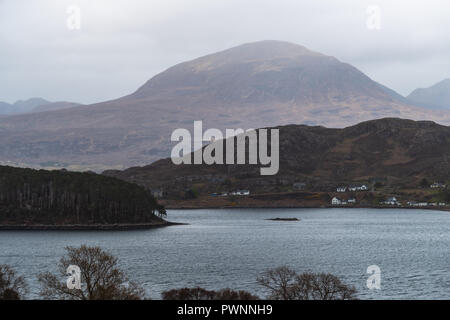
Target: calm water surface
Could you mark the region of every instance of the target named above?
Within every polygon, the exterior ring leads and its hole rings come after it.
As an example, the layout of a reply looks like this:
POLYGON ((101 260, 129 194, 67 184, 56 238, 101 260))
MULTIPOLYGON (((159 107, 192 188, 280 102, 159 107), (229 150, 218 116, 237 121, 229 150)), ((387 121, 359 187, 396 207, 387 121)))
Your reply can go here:
POLYGON ((0 264, 9 264, 26 277, 31 289, 30 298, 38 298, 39 287, 36 281, 37 274, 46 270, 54 271, 65 246, 98 245, 118 256, 121 266, 132 279, 142 284, 152 298, 160 298, 160 292, 171 288, 199 286, 211 289, 230 288, 248 290, 257 294, 265 295, 255 280, 262 271, 282 265, 290 266, 298 271, 327 272, 340 276, 348 283, 356 286, 361 299, 450 299, 450 212, 392 209, 222 209, 218 210, 169 210, 169 220, 189 223, 189 225, 142 231, 82 232, 33 231, 0 232, 0 264), (372 291, 366 288, 367 267, 374 264, 380 266, 382 273, 381 290, 372 291), (278 222, 264 220, 276 217, 295 217, 302 220, 297 222, 278 222))

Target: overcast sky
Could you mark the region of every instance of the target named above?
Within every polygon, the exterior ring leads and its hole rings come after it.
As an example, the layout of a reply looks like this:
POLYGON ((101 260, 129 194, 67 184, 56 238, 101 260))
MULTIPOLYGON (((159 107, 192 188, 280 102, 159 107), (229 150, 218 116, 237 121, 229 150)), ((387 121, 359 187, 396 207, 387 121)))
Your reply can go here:
POLYGON ((373 79, 405 95, 418 87, 427 87, 450 76, 450 1, 445 0, 276 0, 11 0, 0 0, 0 101, 13 102, 17 100, 38 96, 54 101, 62 100, 89 103, 116 98, 132 92, 154 75, 177 63, 244 43, 268 39, 294 42, 354 65, 373 79), (70 30, 67 25, 67 8, 73 4, 81 10, 81 29, 70 30), (367 8, 374 5, 380 8, 380 29, 369 29, 367 8))

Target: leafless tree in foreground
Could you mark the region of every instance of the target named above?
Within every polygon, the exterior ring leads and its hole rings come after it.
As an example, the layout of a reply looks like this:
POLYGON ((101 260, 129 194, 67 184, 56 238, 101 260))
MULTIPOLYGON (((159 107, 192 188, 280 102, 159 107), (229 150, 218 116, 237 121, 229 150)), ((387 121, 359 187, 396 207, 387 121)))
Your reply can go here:
POLYGON ((0 265, 0 300, 22 300, 27 292, 27 286, 23 277, 17 275, 13 269, 6 265, 0 265))
POLYGON ((198 287, 196 288, 188 288, 174 289, 162 292, 162 299, 165 300, 258 300, 260 298, 246 291, 236 291, 229 289, 223 289, 219 291, 215 291, 207 290, 203 288, 198 287))
POLYGON ((356 289, 352 286, 345 285, 339 278, 331 274, 319 273, 306 273, 298 274, 293 270, 285 266, 266 271, 257 281, 269 291, 268 299, 283 300, 356 300, 356 289))
POLYGON ((145 295, 144 289, 139 286, 134 282, 130 282, 123 272, 117 266, 117 258, 97 247, 88 247, 84 245, 78 248, 70 247, 66 248, 67 254, 60 259, 58 275, 54 275, 48 272, 39 275, 39 281, 41 284, 41 290, 40 295, 45 299, 74 300, 136 300, 143 299, 145 295), (69 289, 67 285, 67 269, 69 265, 75 265, 79 267, 81 271, 81 289, 69 289))

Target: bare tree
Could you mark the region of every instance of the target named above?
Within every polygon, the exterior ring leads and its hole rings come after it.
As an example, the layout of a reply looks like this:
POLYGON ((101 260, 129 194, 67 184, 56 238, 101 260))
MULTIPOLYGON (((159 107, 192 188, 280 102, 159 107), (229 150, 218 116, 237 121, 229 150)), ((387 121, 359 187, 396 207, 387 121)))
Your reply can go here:
POLYGON ((352 286, 345 285, 339 278, 331 274, 319 273, 306 273, 298 274, 293 270, 286 267, 280 267, 276 269, 266 271, 257 281, 269 291, 268 299, 285 300, 352 300, 356 299, 356 289, 352 286))
POLYGON ((19 300, 23 299, 27 292, 27 286, 23 277, 21 276, 17 276, 13 269, 6 265, 0 265, 0 300, 19 300))
POLYGON ((257 280, 261 285, 268 289, 270 293, 268 298, 274 300, 294 300, 293 293, 292 289, 295 282, 296 272, 293 270, 285 266, 274 269, 268 270, 259 278, 257 280))
POLYGON ((76 300, 139 300, 145 297, 144 289, 139 286, 134 282, 130 282, 123 272, 117 266, 117 258, 104 251, 99 247, 88 247, 84 245, 78 248, 70 247, 66 247, 67 255, 61 258, 58 267, 58 275, 54 275, 48 272, 39 275, 39 281, 41 284, 41 290, 40 295, 45 299, 76 300), (69 289, 67 285, 67 268, 71 265, 75 265, 79 267, 81 272, 81 289, 69 289))
MULTIPOLYGON (((312 294, 313 300, 356 300, 356 289, 352 286, 345 285, 339 278, 331 274, 319 273, 321 274, 309 274, 309 276, 312 280, 312 294)), ((297 279, 297 283, 301 283, 301 279, 297 279)))

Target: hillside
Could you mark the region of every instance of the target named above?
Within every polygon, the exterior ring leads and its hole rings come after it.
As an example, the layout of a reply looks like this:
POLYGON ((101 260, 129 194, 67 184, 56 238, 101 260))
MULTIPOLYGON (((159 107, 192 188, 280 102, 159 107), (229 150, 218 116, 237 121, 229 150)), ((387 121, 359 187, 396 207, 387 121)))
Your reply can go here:
POLYGON ((91 105, 50 112, 42 112, 31 115, 21 115, 0 119, 0 142, 3 147, 0 151, 0 161, 6 161, 43 166, 47 163, 58 163, 62 166, 76 165, 108 168, 120 166, 125 167, 148 164, 156 160, 170 156, 170 135, 175 128, 186 128, 192 130, 193 120, 203 120, 206 128, 256 128, 292 124, 325 125, 335 127, 343 127, 374 118, 395 117, 432 120, 450 124, 450 116, 443 112, 426 110, 408 105, 401 96, 372 80, 354 67, 333 57, 318 53, 299 45, 277 41, 263 41, 243 45, 176 65, 152 78, 134 93, 118 99, 91 105))
POLYGON ((408 100, 417 105, 425 107, 432 109, 450 109, 450 79, 446 79, 428 88, 422 88, 414 90, 408 97, 408 100))
POLYGON ((164 213, 164 209, 152 196, 149 192, 142 187, 113 178, 103 176, 92 173, 78 173, 63 171, 50 171, 16 168, 0 166, 0 226, 23 225, 96 225, 152 223, 159 224, 165 223, 156 214, 164 213))
POLYGON ((53 102, 37 106, 30 111, 30 112, 35 113, 39 112, 52 111, 61 110, 70 108, 80 106, 80 104, 71 102, 61 101, 59 102, 53 102))
POLYGON ((295 183, 304 183, 309 190, 326 191, 335 190, 337 186, 348 184, 363 183, 372 186, 378 182, 384 185, 405 188, 416 188, 422 179, 447 182, 450 178, 450 127, 442 126, 432 122, 386 118, 362 123, 342 129, 333 129, 317 126, 292 125, 280 127, 280 170, 276 176, 260 176, 259 165, 174 165, 170 159, 161 160, 147 166, 130 168, 123 171, 106 171, 104 174, 140 184, 152 189, 164 190, 167 199, 182 199, 192 196, 192 192, 199 194, 208 194, 241 189, 251 190, 252 194, 288 191, 295 190, 295 183))

